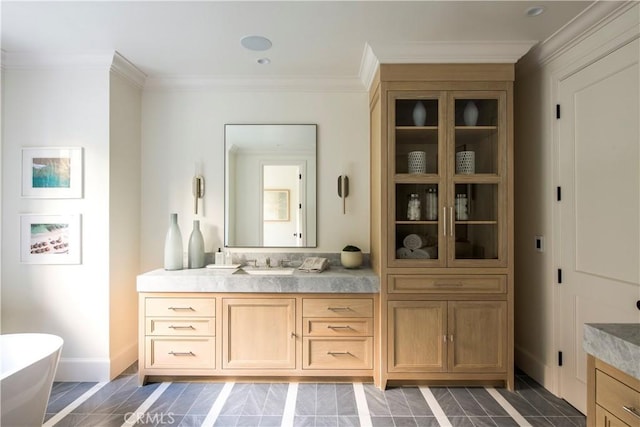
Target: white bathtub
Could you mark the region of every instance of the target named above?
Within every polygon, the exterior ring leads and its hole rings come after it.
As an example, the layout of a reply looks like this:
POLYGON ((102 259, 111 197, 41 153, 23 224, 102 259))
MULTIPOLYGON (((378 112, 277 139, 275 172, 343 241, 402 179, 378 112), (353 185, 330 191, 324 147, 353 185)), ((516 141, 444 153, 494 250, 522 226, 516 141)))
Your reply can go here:
POLYGON ((63 339, 55 335, 31 333, 11 334, 0 335, 0 425, 4 427, 41 426, 43 421, 54 377, 63 343, 63 339))

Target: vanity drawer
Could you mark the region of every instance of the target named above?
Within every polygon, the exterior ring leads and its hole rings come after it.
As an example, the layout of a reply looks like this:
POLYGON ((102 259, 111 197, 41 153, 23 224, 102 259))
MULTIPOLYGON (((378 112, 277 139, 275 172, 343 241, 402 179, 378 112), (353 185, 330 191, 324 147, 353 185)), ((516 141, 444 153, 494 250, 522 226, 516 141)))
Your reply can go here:
POLYGON ((194 369, 215 369, 215 338, 178 338, 146 337, 146 345, 145 368, 171 368, 194 369))
POLYGON ((146 318, 146 335, 181 336, 215 336, 215 318, 146 318))
POLYGON ((624 383, 613 378, 600 370, 596 370, 596 403, 624 422, 632 426, 640 426, 640 391, 630 387, 624 383), (638 415, 635 415, 629 411, 632 407, 638 415))
POLYGON ((145 304, 145 316, 164 317, 215 317, 215 298, 162 298, 146 297, 145 304))
POLYGON ((339 298, 331 299, 327 298, 319 299, 311 299, 305 298, 303 301, 303 317, 327 317, 331 318, 338 317, 342 318, 357 317, 373 317, 373 300, 364 298, 339 298))
POLYGON ((303 318, 304 329, 303 336, 321 336, 325 337, 338 336, 373 336, 373 320, 370 318, 336 319, 303 318))
POLYGON ((372 369, 372 337, 352 338, 314 338, 304 338, 303 345, 303 369, 337 370, 356 369, 372 369))
POLYGON ((388 293, 481 293, 506 293, 507 284, 505 275, 470 276, 462 275, 453 276, 449 275, 444 276, 402 275, 393 275, 389 277, 388 293))

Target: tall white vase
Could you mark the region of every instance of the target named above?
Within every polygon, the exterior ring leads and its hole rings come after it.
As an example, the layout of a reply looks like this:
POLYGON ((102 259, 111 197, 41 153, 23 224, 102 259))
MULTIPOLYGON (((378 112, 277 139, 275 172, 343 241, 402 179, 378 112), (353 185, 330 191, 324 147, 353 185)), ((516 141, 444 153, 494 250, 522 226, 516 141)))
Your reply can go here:
POLYGON ((468 101, 463 112, 463 116, 464 122, 466 126, 475 126, 477 123, 479 111, 474 101, 468 101))
POLYGON ((164 270, 179 270, 183 269, 183 246, 181 233, 177 221, 177 213, 172 213, 170 216, 170 224, 165 238, 164 257, 164 270))
POLYGON ((203 268, 205 265, 204 240, 199 225, 200 220, 193 220, 193 229, 189 239, 188 248, 188 268, 192 269, 195 268, 203 268))
POLYGON ((415 104, 412 114, 415 127, 416 126, 424 126, 426 122, 426 109, 422 101, 417 101, 416 106, 415 104))

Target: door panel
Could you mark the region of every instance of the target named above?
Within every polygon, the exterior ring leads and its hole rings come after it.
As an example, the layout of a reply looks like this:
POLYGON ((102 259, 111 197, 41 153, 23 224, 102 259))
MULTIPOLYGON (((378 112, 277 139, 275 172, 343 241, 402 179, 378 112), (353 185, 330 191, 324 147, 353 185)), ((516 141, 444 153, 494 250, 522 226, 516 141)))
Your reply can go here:
POLYGON ((639 42, 636 40, 559 82, 559 97, 563 117, 558 121, 559 178, 562 189, 562 200, 559 204, 560 229, 557 265, 562 268, 563 278, 559 291, 556 309, 558 350, 563 352, 564 365, 560 370, 560 395, 581 411, 586 412, 586 355, 582 348, 583 324, 594 322, 640 322, 640 314, 634 304, 640 297, 640 272, 638 260, 640 256, 639 125, 639 77, 638 60, 639 42))

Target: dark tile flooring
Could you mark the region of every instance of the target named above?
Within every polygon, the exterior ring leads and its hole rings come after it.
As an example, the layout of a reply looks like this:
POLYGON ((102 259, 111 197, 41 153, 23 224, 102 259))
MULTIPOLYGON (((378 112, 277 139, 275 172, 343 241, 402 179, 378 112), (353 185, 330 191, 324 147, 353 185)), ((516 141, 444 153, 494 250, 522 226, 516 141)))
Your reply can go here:
POLYGON ((563 400, 556 397, 523 373, 517 374, 516 391, 512 392, 499 388, 397 387, 381 391, 371 384, 259 383, 190 383, 186 382, 154 383, 138 388, 135 369, 131 369, 105 385, 93 383, 54 383, 45 419, 45 426, 67 427, 72 426, 90 427, 99 426, 229 426, 370 426, 374 427, 435 426, 469 427, 502 426, 540 426, 577 427, 586 425, 585 417, 563 400), (87 398, 85 393, 92 391, 102 386, 87 398))

